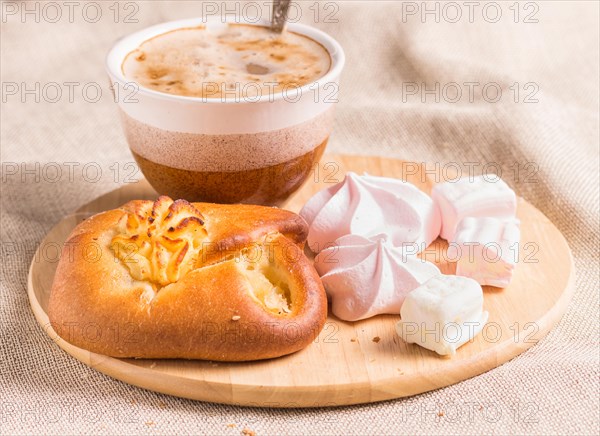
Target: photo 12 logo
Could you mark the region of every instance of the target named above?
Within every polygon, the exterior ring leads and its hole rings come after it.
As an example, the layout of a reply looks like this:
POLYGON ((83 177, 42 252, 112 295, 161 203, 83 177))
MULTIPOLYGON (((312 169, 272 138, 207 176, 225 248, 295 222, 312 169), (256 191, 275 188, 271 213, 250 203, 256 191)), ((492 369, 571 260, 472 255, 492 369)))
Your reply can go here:
POLYGON ((424 423, 429 422, 442 423, 473 423, 478 422, 490 424, 497 423, 502 419, 511 420, 516 423, 534 424, 539 422, 540 407, 534 402, 518 402, 510 403, 506 402, 476 401, 433 402, 429 400, 415 401, 405 401, 400 404, 399 417, 402 422, 417 422, 424 423))
MULTIPOLYGON (((214 1, 203 1, 201 4, 201 14, 203 22, 207 22, 218 18, 222 23, 229 22, 233 22, 258 23, 262 21, 272 21, 273 13, 273 1, 247 1, 243 2, 239 1, 234 2, 214 1)), ((314 23, 338 23, 339 3, 330 1, 325 2, 319 1, 310 2, 306 1, 301 2, 289 1, 286 19, 288 23, 299 23, 303 17, 305 21, 310 21, 314 23)))
POLYGON ((524 83, 514 82, 509 86, 494 82, 487 82, 469 81, 461 82, 451 81, 446 83, 438 82, 431 83, 419 82, 402 82, 402 102, 406 103, 419 101, 423 103, 473 103, 481 101, 488 103, 498 103, 503 99, 518 103, 538 103, 537 94, 541 87, 535 82, 530 81, 524 83))
POLYGON ((339 84, 336 82, 321 82, 317 80, 309 84, 302 86, 297 83, 290 83, 282 84, 278 82, 231 82, 227 83, 221 82, 212 82, 208 81, 202 82, 202 102, 217 99, 222 102, 248 102, 253 103, 258 101, 265 97, 269 102, 273 102, 277 96, 281 95, 284 100, 289 103, 298 103, 304 95, 309 95, 314 103, 321 103, 330 104, 338 102, 339 84))
POLYGON ((73 103, 81 101, 94 104, 100 102, 104 96, 110 95, 115 103, 138 103, 137 95, 139 90, 139 85, 134 82, 128 82, 122 85, 115 83, 110 83, 107 90, 103 85, 93 81, 85 82, 72 81, 58 82, 53 81, 47 82, 27 82, 3 81, 1 85, 1 103, 17 102, 24 103, 73 103))
POLYGON ((402 11, 401 15, 402 23, 408 23, 413 20, 423 23, 469 23, 482 22, 495 24, 503 20, 510 20, 515 23, 523 23, 528 24, 539 23, 538 14, 540 8, 537 2, 487 2, 471 1, 457 2, 453 1, 447 2, 433 1, 411 2, 402 2, 402 11))
POLYGON ((123 2, 117 1, 111 2, 79 1, 2 1, 0 8, 1 19, 2 23, 17 21, 23 23, 31 22, 38 23, 69 23, 82 22, 94 24, 103 20, 109 20, 115 23, 139 23, 138 14, 140 6, 137 2, 129 1, 123 2))
POLYGON ((39 401, 34 404, 25 404, 14 399, 6 398, 0 402, 0 426, 5 423, 26 424, 43 424, 48 425, 57 424, 64 430, 63 423, 78 424, 86 423, 90 424, 97 423, 136 424, 141 421, 140 408, 133 405, 116 404, 109 410, 98 409, 97 404, 87 401, 72 401, 64 397, 65 400, 39 401))
POLYGON ((116 184, 130 184, 139 182, 140 172, 136 162, 113 162, 104 166, 97 162, 43 162, 15 162, 3 161, 0 167, 0 179, 3 184, 8 182, 33 183, 75 183, 79 182, 94 183, 111 180, 116 184))

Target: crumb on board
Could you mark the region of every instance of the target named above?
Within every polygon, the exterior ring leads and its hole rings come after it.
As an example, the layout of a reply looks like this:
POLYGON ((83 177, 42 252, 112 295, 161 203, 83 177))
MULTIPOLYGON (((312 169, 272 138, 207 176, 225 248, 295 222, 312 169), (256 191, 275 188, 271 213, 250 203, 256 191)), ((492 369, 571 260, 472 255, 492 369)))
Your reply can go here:
POLYGON ((379 336, 376 336, 371 340, 375 343, 379 343, 381 339, 379 336))
POLYGON ((236 426, 236 424, 234 423, 229 423, 228 425, 227 423, 227 428, 235 428, 236 426))
POLYGON ((241 431, 241 435, 246 436, 256 436, 256 433, 253 431, 247 428, 245 428, 241 431))
POLYGON ((145 425, 149 427, 154 426, 155 424, 155 422, 153 421, 149 421, 145 422, 145 425))
POLYGON ((356 338, 351 338, 350 341, 353 342, 358 342, 358 339, 356 338))

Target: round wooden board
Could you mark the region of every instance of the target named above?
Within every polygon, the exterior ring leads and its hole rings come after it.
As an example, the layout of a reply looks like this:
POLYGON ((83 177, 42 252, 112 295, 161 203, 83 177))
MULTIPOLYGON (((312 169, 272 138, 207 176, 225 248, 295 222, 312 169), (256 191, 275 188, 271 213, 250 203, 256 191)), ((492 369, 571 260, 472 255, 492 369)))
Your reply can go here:
MULTIPOLYGON (((509 360, 535 344, 559 321, 566 310, 574 289, 574 268, 571 253, 563 236, 543 214, 523 199, 519 199, 518 210, 522 232, 519 261, 511 285, 504 289, 484 287, 484 307, 490 314, 487 326, 473 341, 460 348, 453 358, 443 358, 428 350, 403 342, 394 332, 399 315, 385 315, 354 323, 341 321, 330 315, 324 329, 314 343, 298 353, 276 359, 246 363, 220 363, 205 361, 117 359, 92 353, 75 347, 58 337, 50 326, 46 310, 60 247, 76 224, 91 214, 117 207, 134 198, 155 199, 157 194, 144 179, 113 191, 80 208, 77 214, 67 217, 52 229, 41 244, 31 264, 28 281, 29 298, 37 320, 58 346, 87 365, 122 381, 158 392, 199 400, 249 406, 282 407, 320 407, 372 402, 413 395, 453 384, 490 370, 509 360)), ((429 193, 435 181, 422 165, 384 158, 331 155, 323 157, 313 176, 285 207, 297 212, 310 196, 325 186, 342 180, 347 171, 404 178, 429 193)), ((454 273, 454 264, 444 261, 446 242, 439 239, 422 255, 438 265, 444 274, 454 273)))

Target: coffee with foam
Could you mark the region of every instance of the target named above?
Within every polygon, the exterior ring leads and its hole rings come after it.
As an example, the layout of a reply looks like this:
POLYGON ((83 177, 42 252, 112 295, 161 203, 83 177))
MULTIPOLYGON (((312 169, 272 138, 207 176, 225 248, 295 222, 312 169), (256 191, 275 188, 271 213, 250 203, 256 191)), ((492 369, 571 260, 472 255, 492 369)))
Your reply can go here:
POLYGON ((277 34, 265 27, 240 24, 220 24, 182 28, 158 35, 142 43, 138 48, 127 55, 121 67, 125 77, 149 89, 170 94, 193 97, 230 99, 247 97, 253 98, 291 90, 315 81, 324 76, 330 69, 331 59, 326 49, 311 38, 289 31, 277 34))

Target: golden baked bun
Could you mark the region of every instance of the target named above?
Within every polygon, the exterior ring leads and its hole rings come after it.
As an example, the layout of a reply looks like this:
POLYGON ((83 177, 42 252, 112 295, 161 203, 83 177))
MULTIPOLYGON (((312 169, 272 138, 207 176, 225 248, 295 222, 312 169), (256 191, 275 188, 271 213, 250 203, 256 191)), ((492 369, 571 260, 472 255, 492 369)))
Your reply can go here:
POLYGON ((156 201, 132 201, 120 208, 94 215, 77 226, 66 241, 51 290, 48 313, 52 326, 63 339, 81 348, 112 357, 205 359, 223 361, 243 361, 277 357, 300 350, 314 340, 324 325, 327 309, 326 296, 318 275, 302 249, 307 233, 307 225, 301 217, 288 211, 262 206, 191 203, 162 196, 156 201))

